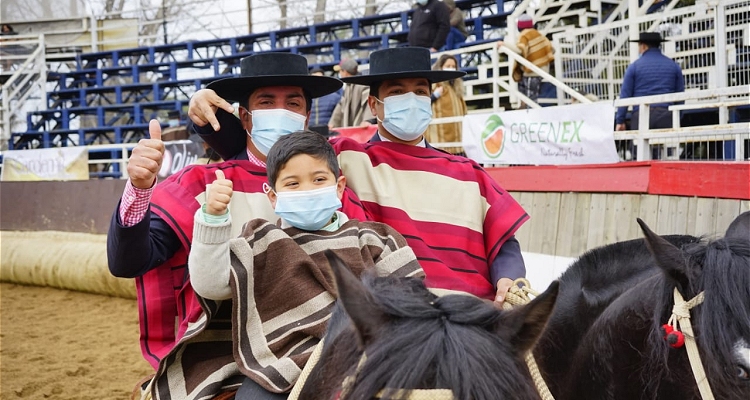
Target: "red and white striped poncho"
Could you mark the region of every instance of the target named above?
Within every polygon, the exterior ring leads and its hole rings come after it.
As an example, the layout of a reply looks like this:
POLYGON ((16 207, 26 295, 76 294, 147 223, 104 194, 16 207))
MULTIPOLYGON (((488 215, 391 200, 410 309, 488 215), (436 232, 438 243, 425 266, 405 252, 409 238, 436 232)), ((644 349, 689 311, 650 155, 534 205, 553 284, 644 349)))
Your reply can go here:
POLYGON ((529 217, 520 205, 480 166, 472 160, 431 149, 389 142, 359 143, 346 137, 331 141, 339 156, 340 167, 347 180, 347 186, 354 190, 372 220, 388 224, 404 236, 416 255, 425 273, 427 286, 463 291, 488 299, 495 299, 494 282, 490 282, 490 266, 503 244, 529 217))

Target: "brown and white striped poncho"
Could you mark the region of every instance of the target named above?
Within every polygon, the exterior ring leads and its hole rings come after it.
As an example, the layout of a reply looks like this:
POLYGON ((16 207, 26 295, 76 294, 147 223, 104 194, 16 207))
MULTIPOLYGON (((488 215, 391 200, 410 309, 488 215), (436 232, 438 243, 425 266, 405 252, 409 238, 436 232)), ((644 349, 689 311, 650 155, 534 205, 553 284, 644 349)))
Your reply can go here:
MULTIPOLYGON (((413 252, 401 235, 387 225, 373 222, 347 221, 335 232, 318 231, 309 232, 291 228, 283 229, 264 220, 251 220, 245 227, 240 237, 230 240, 232 301, 217 302, 201 299, 207 306, 206 320, 201 319, 197 325, 221 326, 212 320, 212 315, 222 318, 211 307, 218 303, 224 309, 231 302, 231 334, 234 363, 211 367, 215 373, 208 376, 201 374, 199 365, 189 365, 178 357, 191 353, 191 359, 200 363, 199 356, 194 350, 200 348, 200 352, 210 352, 215 343, 220 353, 225 351, 227 342, 226 331, 191 329, 183 351, 172 352, 171 366, 156 380, 158 393, 160 386, 170 393, 173 387, 192 398, 187 392, 205 392, 212 387, 217 389, 236 379, 227 379, 226 374, 236 375, 237 369, 271 392, 288 392, 299 376, 313 349, 323 336, 336 297, 332 272, 323 251, 329 249, 341 258, 358 277, 366 270, 373 270, 377 275, 410 276, 422 276, 423 272, 413 252)), ((161 398, 179 398, 163 391, 161 398)))

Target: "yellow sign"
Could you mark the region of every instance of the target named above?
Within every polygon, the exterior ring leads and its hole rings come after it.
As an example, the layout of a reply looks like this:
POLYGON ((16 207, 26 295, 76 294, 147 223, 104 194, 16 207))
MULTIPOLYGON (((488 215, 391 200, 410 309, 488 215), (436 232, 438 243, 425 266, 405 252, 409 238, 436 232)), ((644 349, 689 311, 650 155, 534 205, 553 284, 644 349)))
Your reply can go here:
POLYGON ((22 150, 15 150, 4 152, 2 173, 0 180, 5 181, 58 181, 89 180, 88 159, 88 152, 86 147, 65 147, 61 148, 22 150))

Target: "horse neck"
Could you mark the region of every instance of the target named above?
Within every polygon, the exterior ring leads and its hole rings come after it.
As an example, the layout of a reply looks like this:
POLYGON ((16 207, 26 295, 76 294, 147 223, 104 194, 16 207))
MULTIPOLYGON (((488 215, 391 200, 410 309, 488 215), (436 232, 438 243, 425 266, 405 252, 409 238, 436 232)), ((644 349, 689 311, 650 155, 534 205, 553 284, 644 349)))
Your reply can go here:
POLYGON ((354 373, 357 363, 363 353, 359 348, 355 334, 346 330, 341 330, 330 336, 325 338, 323 353, 318 363, 311 372, 299 396, 300 399, 321 400, 329 400, 335 398, 340 391, 343 378, 354 373))

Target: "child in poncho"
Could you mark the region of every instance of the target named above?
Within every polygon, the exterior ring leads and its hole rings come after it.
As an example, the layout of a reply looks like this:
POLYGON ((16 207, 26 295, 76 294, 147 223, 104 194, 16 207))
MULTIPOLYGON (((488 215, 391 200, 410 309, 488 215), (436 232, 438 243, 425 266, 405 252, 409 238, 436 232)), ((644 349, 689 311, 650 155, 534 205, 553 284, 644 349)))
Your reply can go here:
POLYGON ((188 264, 193 287, 198 295, 212 300, 233 299, 232 328, 235 360, 240 370, 252 381, 243 384, 238 393, 238 399, 245 389, 259 385, 270 393, 286 393, 292 388, 313 349, 324 333, 336 295, 331 271, 323 250, 333 250, 357 276, 370 269, 378 275, 422 276, 422 271, 414 253, 400 234, 386 224, 351 220, 337 210, 346 185, 346 178, 340 175, 336 154, 325 138, 315 132, 301 131, 281 137, 269 152, 267 161, 268 175, 267 196, 280 219, 276 221, 253 219, 246 224, 240 237, 230 238, 231 221, 227 207, 232 197, 232 185, 218 169, 216 181, 209 187, 206 204, 196 213, 192 248, 188 264))

